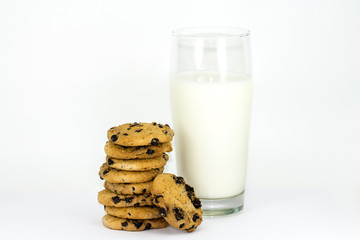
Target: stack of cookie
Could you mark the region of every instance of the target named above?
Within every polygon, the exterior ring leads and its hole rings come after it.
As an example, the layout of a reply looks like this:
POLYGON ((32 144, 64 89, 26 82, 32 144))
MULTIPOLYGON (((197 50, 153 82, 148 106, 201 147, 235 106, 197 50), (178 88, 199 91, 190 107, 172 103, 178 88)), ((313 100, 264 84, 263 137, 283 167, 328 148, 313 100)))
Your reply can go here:
POLYGON ((158 174, 162 173, 169 158, 166 152, 172 151, 171 141, 174 135, 173 131, 166 123, 165 125, 154 123, 134 123, 122 124, 122 125, 109 129, 107 134, 109 141, 105 144, 106 162, 101 167, 99 172, 100 178, 105 180, 104 187, 106 188, 98 193, 98 199, 99 203, 103 204, 107 213, 103 218, 103 224, 108 228, 121 230, 138 231, 156 228, 165 228, 168 224, 162 217, 158 210, 153 204, 153 198, 151 194, 151 189, 153 180, 158 174))

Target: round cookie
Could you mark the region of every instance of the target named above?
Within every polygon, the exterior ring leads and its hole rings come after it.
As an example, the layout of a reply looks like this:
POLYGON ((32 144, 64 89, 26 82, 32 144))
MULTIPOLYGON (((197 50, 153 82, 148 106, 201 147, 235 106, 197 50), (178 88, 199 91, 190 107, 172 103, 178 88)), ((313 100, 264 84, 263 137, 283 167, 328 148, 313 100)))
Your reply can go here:
POLYGON ((156 146, 145 146, 127 147, 114 144, 109 141, 107 141, 104 148, 106 155, 112 158, 121 159, 129 159, 150 158, 161 156, 165 152, 171 152, 172 150, 172 146, 170 142, 162 143, 156 146))
POLYGON ((169 224, 175 228, 191 232, 195 230, 202 221, 202 217, 201 202, 196 196, 192 187, 186 184, 182 177, 178 177, 172 174, 167 173, 158 175, 153 181, 152 192, 154 200, 154 204, 158 207, 160 213, 169 224))
POLYGON ((135 183, 146 182, 152 180, 154 177, 163 172, 164 168, 165 167, 162 167, 158 169, 154 169, 147 171, 125 171, 116 169, 109 167, 107 163, 104 163, 101 167, 99 172, 100 178, 112 183, 135 183))
POLYGON ((163 153, 163 155, 157 157, 145 159, 124 159, 126 160, 121 159, 111 158, 107 156, 106 159, 107 164, 112 168, 128 171, 147 171, 153 169, 160 168, 166 165, 167 161, 168 161, 169 157, 167 154, 163 153))
POLYGON ((136 206, 134 207, 144 206, 148 206, 153 205, 152 198, 151 194, 133 195, 121 195, 113 193, 105 189, 105 190, 100 191, 98 194, 98 202, 101 204, 105 206, 116 207, 129 207, 136 206))
POLYGON ((166 124, 149 123, 140 122, 140 123, 134 122, 136 123, 128 123, 120 125, 116 127, 113 127, 108 130, 107 136, 110 141, 118 145, 127 146, 140 146, 149 145, 156 146, 162 143, 169 142, 173 139, 174 131, 166 124))
POLYGON ((161 216, 158 210, 155 206, 134 207, 111 207, 105 206, 105 211, 110 215, 122 218, 135 219, 148 219, 161 218, 161 216))
POLYGON ((151 193, 151 189, 153 181, 144 182, 140 183, 112 183, 105 181, 104 186, 106 189, 117 194, 127 195, 136 194, 147 194, 151 193))
POLYGON ((116 230, 135 231, 139 231, 151 229, 155 229, 164 228, 168 226, 168 224, 163 218, 149 219, 144 220, 126 219, 120 218, 106 214, 103 218, 102 220, 105 227, 116 230))

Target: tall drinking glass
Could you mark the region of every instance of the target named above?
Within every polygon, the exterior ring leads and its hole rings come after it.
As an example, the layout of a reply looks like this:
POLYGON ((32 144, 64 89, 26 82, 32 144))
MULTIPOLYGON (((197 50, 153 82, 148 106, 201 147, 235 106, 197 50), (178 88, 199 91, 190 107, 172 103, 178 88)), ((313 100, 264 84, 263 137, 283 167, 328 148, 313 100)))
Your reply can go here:
POLYGON ((202 201, 204 215, 224 215, 240 211, 243 207, 245 185, 252 92, 249 31, 241 28, 203 27, 201 28, 189 28, 176 30, 172 32, 173 39, 170 82, 173 123, 175 131, 175 147, 177 170, 178 174, 184 177, 187 182, 194 187, 197 195, 202 201))

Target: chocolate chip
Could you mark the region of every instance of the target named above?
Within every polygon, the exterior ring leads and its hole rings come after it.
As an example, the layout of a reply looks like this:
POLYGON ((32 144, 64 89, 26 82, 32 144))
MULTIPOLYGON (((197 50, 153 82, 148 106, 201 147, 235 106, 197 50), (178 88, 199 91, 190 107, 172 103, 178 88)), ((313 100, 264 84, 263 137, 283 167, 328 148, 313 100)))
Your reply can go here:
POLYGON ((182 177, 178 177, 178 181, 183 184, 185 184, 184 178, 182 177))
POLYGON ((107 162, 109 166, 110 165, 114 164, 114 161, 111 159, 109 157, 107 162))
POLYGON ((131 203, 134 198, 135 197, 125 197, 125 202, 127 203, 131 203))
POLYGON ((185 187, 186 191, 190 192, 194 192, 194 188, 192 187, 187 184, 185 184, 185 187))
POLYGON ((139 207, 140 205, 140 203, 137 203, 132 206, 136 207, 139 207))
POLYGON ((158 124, 156 122, 152 122, 152 125, 155 126, 158 124))
POLYGON ((146 153, 146 154, 151 155, 155 153, 155 151, 151 149, 148 149, 146 153))
POLYGON ((110 173, 110 169, 107 169, 103 171, 102 175, 106 175, 109 171, 110 173))
POLYGON ((153 138, 151 141, 151 145, 154 146, 158 146, 159 144, 159 139, 157 138, 153 138))
POLYGON ((142 226, 143 222, 138 221, 134 220, 133 223, 138 230, 141 226, 142 226))
POLYGON ((105 180, 101 177, 103 176, 99 176, 101 180, 105 180))
POLYGON ((116 197, 112 197, 112 200, 114 203, 115 204, 119 203, 121 200, 118 196, 114 196, 116 197))
POLYGON ((129 125, 132 126, 136 126, 140 124, 136 122, 135 122, 132 124, 129 125))
POLYGON ((193 201, 195 199, 195 195, 193 191, 187 191, 187 195, 190 200, 193 201))
POLYGON ((123 136, 128 136, 128 134, 127 133, 123 133, 123 136))
POLYGON ((159 212, 161 216, 166 217, 167 216, 166 211, 164 208, 160 207, 158 207, 159 212))
POLYGON ((144 230, 148 230, 151 229, 151 225, 152 227, 151 223, 147 223, 145 226, 144 230))
POLYGON ((124 227, 127 227, 128 226, 128 222, 126 221, 124 222, 123 222, 120 224, 124 227))
POLYGON ((164 196, 162 195, 156 195, 154 199, 155 203, 159 203, 158 199, 164 196))
POLYGON ((128 213, 129 216, 131 216, 131 213, 128 213))
POLYGON ((184 219, 184 213, 182 209, 180 208, 174 208, 173 211, 175 215, 176 220, 179 221, 183 219, 184 219))
MULTIPOLYGON (((139 127, 143 126, 143 125, 136 122, 132 123, 134 124, 129 124, 129 128, 136 127, 134 126, 139 126, 139 127)), ((128 130, 129 130, 129 129, 128 128, 128 130)))
POLYGON ((144 189, 143 188, 142 193, 146 193, 146 189, 144 189))
POLYGON ((201 205, 202 207, 201 202, 199 198, 195 198, 192 202, 194 207, 197 209, 201 207, 201 205))
POLYGON ((159 124, 158 125, 159 128, 163 128, 163 125, 159 124))
POLYGON ((132 191, 135 191, 135 187, 132 187, 132 191))
POLYGON ((200 219, 200 217, 198 213, 196 213, 192 216, 194 217, 192 218, 195 223, 197 219, 200 219))
POLYGON ((173 178, 177 184, 184 184, 185 182, 183 178, 181 177, 173 176, 173 178))
POLYGON ((167 124, 165 124, 166 127, 171 127, 167 124))
POLYGON ((166 155, 164 153, 163 156, 162 156, 165 161, 167 161, 166 155))
POLYGON ((166 136, 168 133, 168 131, 163 131, 163 132, 166 136))
POLYGON ((195 227, 196 226, 192 225, 193 226, 184 230, 188 231, 195 228, 195 227))
POLYGON ((130 127, 128 128, 127 129, 127 130, 131 130, 131 127, 130 127))
POLYGON ((185 224, 183 223, 184 224, 180 224, 179 227, 180 229, 184 227, 185 224))
POLYGON ((137 132, 137 133, 142 131, 144 129, 138 129, 134 131, 137 132))
POLYGON ((112 135, 111 137, 111 141, 114 142, 118 139, 118 136, 116 135, 112 135))

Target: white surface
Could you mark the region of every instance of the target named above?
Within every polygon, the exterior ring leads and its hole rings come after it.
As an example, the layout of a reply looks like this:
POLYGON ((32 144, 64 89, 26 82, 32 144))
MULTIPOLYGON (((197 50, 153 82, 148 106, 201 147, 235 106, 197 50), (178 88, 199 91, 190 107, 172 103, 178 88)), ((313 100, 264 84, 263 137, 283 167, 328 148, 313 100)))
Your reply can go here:
POLYGON ((254 190, 246 192, 245 207, 243 212, 225 217, 205 218, 202 224, 192 233, 183 232, 169 227, 165 229, 145 231, 136 233, 110 230, 102 226, 101 218, 104 214, 103 207, 96 203, 96 193, 67 195, 61 194, 20 194, 0 193, 0 239, 96 239, 200 239, 266 239, 270 240, 307 239, 335 239, 358 240, 360 235, 359 225, 360 221, 360 208, 344 198, 339 198, 334 194, 317 190, 288 190, 266 191, 254 190))
POLYGON ((251 29, 254 93, 247 180, 246 208, 244 214, 222 219, 210 219, 193 235, 185 235, 169 230, 160 233, 164 238, 201 235, 222 237, 230 232, 267 239, 280 236, 284 239, 324 236, 328 238, 349 239, 356 234, 354 225, 359 223, 357 208, 360 204, 360 153, 359 149, 360 129, 360 44, 360 0, 310 0, 298 1, 276 0, 198 0, 168 1, 68 0, 58 1, 36 0, 0 1, 0 233, 1 239, 26 237, 40 239, 57 236, 110 238, 148 236, 157 236, 157 233, 117 233, 103 228, 99 223, 102 212, 93 194, 87 199, 82 193, 98 191, 101 187, 97 172, 105 157, 103 149, 106 139, 106 130, 113 125, 130 121, 159 121, 171 124, 169 96, 170 31, 176 28, 192 26, 239 26, 251 29), (260 192, 251 196, 251 189, 319 189, 330 194, 317 195, 313 202, 311 195, 278 194, 268 200, 268 194, 260 192), (42 195, 50 197, 55 193, 66 194, 51 206, 37 200, 42 195), (348 211, 346 206, 340 208, 330 196, 346 197, 355 206, 348 211), (14 196, 5 192, 17 192, 14 196))
POLYGON ((187 182, 197 190, 197 196, 201 198, 223 198, 232 197, 239 194, 245 190, 246 170, 246 164, 248 153, 249 130, 252 94, 252 83, 250 78, 237 74, 229 74, 223 77, 214 72, 187 72, 176 75, 171 83, 171 97, 174 128, 176 135, 175 139, 176 157, 178 173, 185 178, 187 182))

